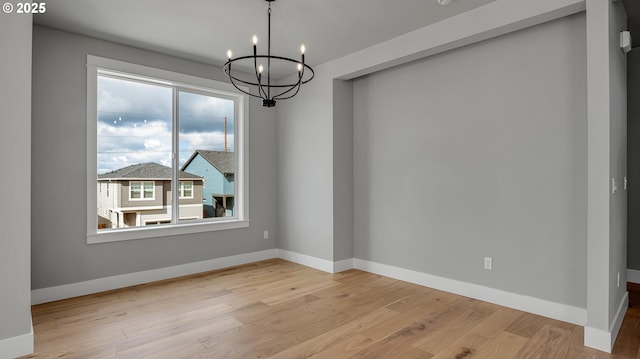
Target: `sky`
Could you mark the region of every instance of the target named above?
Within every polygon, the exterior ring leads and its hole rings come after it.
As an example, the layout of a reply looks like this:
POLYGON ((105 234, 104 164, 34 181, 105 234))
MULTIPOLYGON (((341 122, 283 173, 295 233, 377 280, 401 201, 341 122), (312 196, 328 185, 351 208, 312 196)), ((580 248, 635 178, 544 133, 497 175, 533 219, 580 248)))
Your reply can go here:
MULTIPOLYGON (((172 88, 157 85, 99 76, 98 79, 97 170, 99 174, 108 172, 134 164, 152 162, 171 167, 172 131, 172 88)), ((179 92, 179 150, 180 166, 184 163, 196 149, 224 151, 224 118, 227 117, 227 151, 234 151, 234 130, 233 101, 189 92, 179 92)))

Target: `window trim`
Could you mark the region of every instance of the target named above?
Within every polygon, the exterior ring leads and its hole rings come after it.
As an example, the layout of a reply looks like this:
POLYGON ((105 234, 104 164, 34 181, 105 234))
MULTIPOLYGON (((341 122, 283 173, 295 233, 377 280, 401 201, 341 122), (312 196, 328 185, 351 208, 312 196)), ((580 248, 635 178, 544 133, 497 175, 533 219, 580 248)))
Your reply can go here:
POLYGON ((193 199, 194 197, 194 181, 180 180, 179 183, 179 199, 193 199), (191 195, 189 196, 184 196, 184 188, 183 184, 185 184, 188 183, 190 184, 191 195))
POLYGON ((151 201, 155 200, 155 181, 129 181, 129 200, 132 201, 151 201), (141 197, 137 198, 132 197, 133 189, 132 191, 133 186, 132 183, 140 183, 140 196, 141 197), (151 190, 152 197, 148 198, 144 197, 145 192, 145 184, 146 184, 151 182, 152 186, 152 192, 151 190))
POLYGON ((87 243, 91 244, 156 237, 242 228, 249 227, 249 192, 248 181, 249 173, 248 162, 249 100, 247 95, 243 94, 228 83, 193 76, 102 57, 87 54, 87 209, 87 243), (199 91, 212 92, 232 98, 236 101, 236 133, 234 138, 236 171, 234 184, 237 198, 242 199, 235 203, 237 216, 207 219, 196 223, 190 222, 147 227, 121 228, 111 231, 97 231, 97 196, 95 191, 97 180, 97 123, 97 78, 99 72, 108 74, 110 72, 133 79, 151 80, 157 83, 199 91))

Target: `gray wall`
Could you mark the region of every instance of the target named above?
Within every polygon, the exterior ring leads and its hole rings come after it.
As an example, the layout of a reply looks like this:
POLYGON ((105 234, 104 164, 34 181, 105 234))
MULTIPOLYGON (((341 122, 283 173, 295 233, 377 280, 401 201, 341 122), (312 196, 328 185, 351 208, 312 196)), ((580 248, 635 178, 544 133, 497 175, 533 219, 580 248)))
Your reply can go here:
MULTIPOLYGON (((0 207, 0 301, 0 340, 31 333, 30 317, 30 232, 31 204, 30 200, 31 162, 30 136, 31 122, 31 63, 32 19, 30 15, 24 15, 0 13, 0 121, 0 161, 5 167, 0 182, 0 196, 2 203, 0 207)), ((0 348, 0 357, 10 356, 28 353, 3 353, 4 348, 0 348)))
POLYGON ((358 79, 354 83, 354 257, 586 308, 587 197, 586 68, 585 16, 579 14, 465 47, 358 79), (494 257, 494 271, 483 270, 483 256, 494 257))
POLYGON ((353 178, 353 81, 333 80, 333 193, 333 224, 334 228, 333 249, 333 261, 353 258, 353 178))
POLYGON ((322 66, 315 68, 316 76, 313 81, 303 87, 294 101, 282 101, 277 104, 278 148, 278 166, 279 170, 278 189, 279 206, 278 210, 280 234, 278 241, 278 248, 327 260, 333 260, 333 210, 334 187, 333 182, 333 146, 332 99, 333 81, 324 75, 322 66))
POLYGON ((627 57, 628 83, 628 100, 627 104, 628 114, 627 127, 628 171, 629 182, 628 193, 628 238, 627 264, 629 269, 640 271, 640 99, 640 57, 640 49, 636 48, 629 53, 627 57))
POLYGON ((85 235, 87 213, 92 214, 94 209, 87 209, 86 188, 86 55, 90 54, 217 80, 224 80, 221 68, 41 27, 34 27, 33 50, 32 199, 33 216, 32 227, 32 289, 54 286, 122 274, 194 262, 273 248, 278 235, 277 220, 277 173, 275 112, 261 108, 259 102, 252 99, 250 105, 249 143, 250 201, 249 206, 251 223, 249 228, 186 235, 87 245, 85 235), (263 230, 270 230, 270 240, 263 240, 263 230))
POLYGON ((277 118, 279 139, 278 144, 279 174, 279 227, 282 233, 278 240, 278 248, 331 261, 353 258, 353 95, 352 81, 333 80, 325 64, 315 68, 316 75, 313 81, 305 85, 294 101, 279 103, 277 118))

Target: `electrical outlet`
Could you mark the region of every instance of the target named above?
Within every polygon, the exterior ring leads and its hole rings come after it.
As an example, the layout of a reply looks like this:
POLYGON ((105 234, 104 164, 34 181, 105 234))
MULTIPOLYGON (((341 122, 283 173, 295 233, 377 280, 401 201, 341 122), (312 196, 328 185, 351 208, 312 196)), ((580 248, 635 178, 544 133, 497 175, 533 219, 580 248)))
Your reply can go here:
POLYGON ((269 231, 267 231, 265 230, 263 234, 264 239, 269 239, 269 231))
POLYGON ((490 257, 484 257, 484 269, 491 270, 492 270, 492 258, 490 257))

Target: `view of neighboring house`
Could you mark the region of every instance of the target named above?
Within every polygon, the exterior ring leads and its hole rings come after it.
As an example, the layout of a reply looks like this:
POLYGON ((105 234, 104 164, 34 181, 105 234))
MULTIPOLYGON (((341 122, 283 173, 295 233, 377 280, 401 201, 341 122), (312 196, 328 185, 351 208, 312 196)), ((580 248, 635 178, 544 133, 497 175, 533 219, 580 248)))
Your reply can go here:
POLYGON ((202 177, 206 180, 203 191, 205 217, 221 217, 234 215, 234 202, 235 196, 234 179, 235 167, 234 152, 196 150, 180 169, 183 171, 192 173, 202 177))
MULTIPOLYGON (((172 169, 156 163, 151 162, 128 166, 108 173, 98 175, 98 228, 122 228, 167 223, 171 223, 172 198, 171 187, 172 169)), ((196 175, 180 171, 179 219, 203 219, 203 201, 202 192, 204 179, 196 175)))

